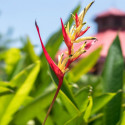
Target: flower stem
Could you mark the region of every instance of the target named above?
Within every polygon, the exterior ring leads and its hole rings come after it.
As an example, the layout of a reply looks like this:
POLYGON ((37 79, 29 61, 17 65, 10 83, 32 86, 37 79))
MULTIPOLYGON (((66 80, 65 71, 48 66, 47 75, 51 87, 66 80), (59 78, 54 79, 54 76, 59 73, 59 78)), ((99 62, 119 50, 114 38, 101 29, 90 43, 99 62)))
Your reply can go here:
POLYGON ((63 79, 59 80, 58 88, 57 89, 55 95, 49 108, 43 123, 42 125, 45 125, 45 123, 47 119, 52 108, 58 94, 61 87, 62 83, 63 80, 61 80, 63 79))

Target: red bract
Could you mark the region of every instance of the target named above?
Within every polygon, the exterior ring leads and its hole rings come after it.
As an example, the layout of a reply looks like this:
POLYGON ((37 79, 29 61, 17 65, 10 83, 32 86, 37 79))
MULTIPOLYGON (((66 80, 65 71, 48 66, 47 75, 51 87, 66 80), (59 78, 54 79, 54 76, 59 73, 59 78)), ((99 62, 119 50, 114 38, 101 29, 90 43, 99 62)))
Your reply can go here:
POLYGON ((80 26, 79 25, 79 19, 77 14, 76 12, 75 19, 76 27, 80 26))
POLYGON ((90 27, 87 27, 87 28, 79 33, 78 37, 79 37, 86 33, 90 27))
POLYGON ((70 39, 67 33, 66 32, 62 19, 61 20, 62 29, 63 37, 66 45, 67 45, 69 52, 69 56, 71 53, 71 49, 73 44, 72 44, 70 39))
POLYGON ((93 40, 95 41, 92 41, 86 44, 85 49, 86 50, 87 50, 98 40, 93 40))
POLYGON ((77 34, 76 33, 75 40, 79 37, 80 37, 86 33, 90 27, 88 27, 84 30, 79 32, 81 33, 77 34))
POLYGON ((37 24, 37 22, 35 22, 36 27, 39 37, 42 47, 44 54, 50 66, 55 73, 58 78, 65 76, 64 75, 62 72, 51 58, 45 48, 42 41, 40 34, 39 28, 37 24))

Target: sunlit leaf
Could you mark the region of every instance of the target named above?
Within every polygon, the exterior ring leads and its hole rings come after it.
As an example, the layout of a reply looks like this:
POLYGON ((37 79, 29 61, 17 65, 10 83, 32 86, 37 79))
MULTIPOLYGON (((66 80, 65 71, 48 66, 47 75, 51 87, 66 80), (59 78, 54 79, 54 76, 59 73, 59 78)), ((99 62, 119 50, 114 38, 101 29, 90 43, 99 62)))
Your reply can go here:
POLYGON ((35 66, 31 65, 27 67, 14 77, 11 79, 10 84, 13 86, 19 87, 24 83, 26 79, 29 75, 30 71, 31 73, 34 68, 34 67, 35 66))
POLYGON ((22 124, 22 125, 25 124, 30 120, 34 118, 39 114, 41 113, 42 116, 40 117, 43 118, 40 120, 44 120, 44 118, 41 117, 43 117, 45 116, 45 112, 44 110, 49 106, 56 91, 56 89, 51 89, 53 90, 48 91, 44 94, 43 94, 39 97, 34 100, 28 105, 20 110, 20 111, 16 113, 14 119, 13 123, 17 125, 22 124), (41 112, 44 111, 43 113, 41 112))
POLYGON ((75 115, 80 113, 79 109, 75 106, 71 100, 60 90, 60 95, 64 105, 65 105, 65 106, 67 110, 73 118, 75 115))
POLYGON ((87 107, 83 118, 84 118, 85 122, 88 122, 88 120, 90 116, 93 104, 93 100, 91 96, 89 98, 89 102, 87 107))
POLYGON ((21 56, 21 57, 17 64, 16 64, 14 69, 10 76, 9 75, 10 79, 11 79, 19 73, 22 69, 23 67, 24 69, 24 67, 26 56, 21 56))
POLYGON ((24 46, 24 50, 26 53, 28 58, 27 59, 28 63, 31 64, 29 63, 33 63, 38 60, 39 60, 39 58, 36 54, 34 50, 34 47, 31 42, 28 36, 26 39, 26 45, 24 46))
POLYGON ((124 110, 122 117, 122 119, 120 125, 125 125, 125 112, 124 110))
POLYGON ((5 94, 1 96, 0 97, 0 122, 1 124, 1 119, 6 109, 9 104, 9 103, 13 97, 14 95, 12 93, 8 93, 6 94, 5 94))
POLYGON ((1 94, 1 93, 8 92, 12 92, 14 91, 6 87, 0 86, 0 96, 1 94))
POLYGON ((1 119, 0 124, 5 125, 7 125, 12 119, 13 114, 16 112, 23 102, 29 93, 32 88, 34 82, 36 78, 40 68, 40 64, 38 61, 37 63, 33 65, 33 67, 32 71, 31 71, 26 79, 22 85, 18 90, 10 102, 5 111, 1 119))
POLYGON ((20 51, 21 50, 14 48, 10 48, 12 49, 7 50, 4 58, 6 65, 6 71, 8 75, 12 75, 11 74, 13 71, 21 56, 20 51))

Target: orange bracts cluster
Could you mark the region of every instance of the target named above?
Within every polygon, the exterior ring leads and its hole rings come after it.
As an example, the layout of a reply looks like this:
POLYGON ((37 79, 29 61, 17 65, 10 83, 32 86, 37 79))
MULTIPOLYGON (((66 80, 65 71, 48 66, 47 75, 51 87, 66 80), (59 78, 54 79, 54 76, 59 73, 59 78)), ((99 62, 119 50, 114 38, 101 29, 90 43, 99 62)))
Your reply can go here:
POLYGON ((69 69, 68 68, 71 63, 76 60, 79 56, 87 51, 93 44, 96 40, 96 38, 94 37, 81 37, 90 27, 87 26, 83 31, 82 28, 86 23, 83 23, 83 20, 86 13, 90 7, 93 3, 92 1, 78 16, 77 13, 74 16, 72 13, 73 20, 74 18, 75 23, 71 28, 69 31, 69 22, 65 27, 62 20, 61 18, 61 20, 62 32, 65 43, 68 49, 67 55, 63 60, 63 52, 62 54, 58 56, 58 64, 56 65, 54 61, 51 58, 45 48, 42 41, 40 34, 39 28, 37 24, 37 22, 35 22, 36 27, 40 40, 44 54, 47 60, 47 61, 54 72, 58 78, 59 82, 57 90, 55 95, 50 106, 44 121, 43 124, 44 125, 51 110, 57 96, 63 82, 63 78, 65 74, 69 69), (83 45, 75 52, 74 53, 74 48, 73 44, 81 42, 84 41, 83 45), (92 40, 88 43, 87 44, 87 40, 92 40))

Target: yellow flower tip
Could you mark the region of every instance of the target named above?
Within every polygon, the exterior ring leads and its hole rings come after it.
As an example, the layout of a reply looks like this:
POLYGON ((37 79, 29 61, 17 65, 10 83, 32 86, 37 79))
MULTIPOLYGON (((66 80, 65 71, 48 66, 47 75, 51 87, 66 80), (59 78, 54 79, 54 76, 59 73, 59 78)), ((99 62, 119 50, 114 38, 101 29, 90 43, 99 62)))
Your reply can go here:
POLYGON ((80 48, 83 49, 86 45, 87 41, 86 40, 80 48))
POLYGON ((82 24, 83 26, 88 22, 83 22, 82 24))
POLYGON ((87 41, 85 41, 84 43, 86 46, 87 41))
POLYGON ((92 1, 91 3, 87 5, 84 9, 79 15, 78 18, 79 16, 80 23, 82 23, 86 13, 88 10, 92 5, 95 1, 92 1))
POLYGON ((58 63, 60 61, 61 57, 62 56, 58 55, 58 63))
POLYGON ((82 50, 81 53, 82 54, 86 52, 86 50, 82 50))
POLYGON ((91 3, 93 4, 95 1, 96 0, 93 0, 91 3))
POLYGON ((59 66, 60 70, 63 72, 64 72, 66 64, 70 57, 68 55, 62 62, 59 66))
POLYGON ((68 21, 66 28, 65 28, 68 35, 69 36, 70 36, 69 29, 69 23, 68 21))
POLYGON ((74 41, 71 42, 76 43, 77 43, 87 40, 96 40, 98 38, 94 37, 85 37, 78 39, 74 41))
POLYGON ((70 30, 70 34, 71 36, 74 30, 74 25, 73 25, 70 30))
POLYGON ((97 38, 95 37, 93 37, 92 40, 97 40, 97 38))
POLYGON ((69 68, 68 68, 64 70, 64 74, 65 73, 69 71, 69 68))
POLYGON ((65 54, 68 55, 69 54, 68 51, 65 51, 65 54))
POLYGON ((61 65, 64 54, 63 53, 60 55, 58 55, 58 67, 60 67, 60 65, 61 65))
POLYGON ((95 1, 92 1, 86 8, 86 13, 88 10, 92 5, 95 1))

